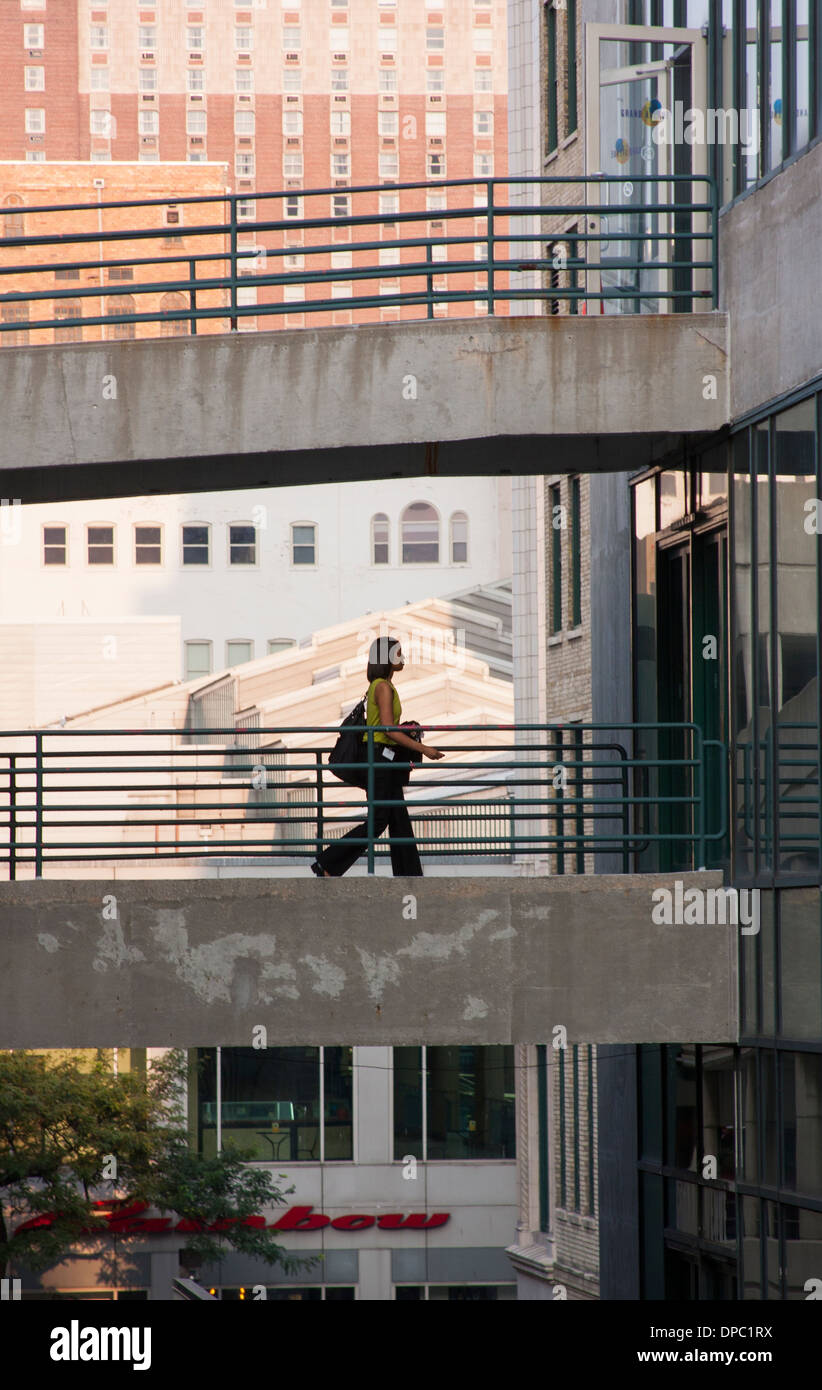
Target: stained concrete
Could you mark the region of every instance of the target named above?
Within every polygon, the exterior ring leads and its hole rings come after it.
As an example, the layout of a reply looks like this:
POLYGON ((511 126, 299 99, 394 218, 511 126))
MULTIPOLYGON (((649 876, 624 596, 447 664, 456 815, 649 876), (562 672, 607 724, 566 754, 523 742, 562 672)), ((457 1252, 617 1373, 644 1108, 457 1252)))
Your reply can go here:
MULTIPOLYGON (((589 876, 540 879, 394 879, 74 882, 44 881, 0 884, 0 1047, 253 1045, 255 1027, 265 1025, 269 1044, 475 1044, 545 1042, 561 1024, 569 1042, 673 1042, 685 1037, 713 1043, 736 1041, 736 926, 656 926, 651 919, 653 889, 674 883, 670 876, 589 876)), ((680 875, 686 886, 720 887, 719 873, 680 875)))
POLYGON ((7 349, 0 363, 5 418, 0 447, 5 493, 26 502, 435 474, 470 475, 486 472, 610 471, 624 468, 628 450, 635 467, 647 466, 724 425, 728 418, 727 320, 721 313, 695 315, 505 318, 437 321, 7 349), (714 377, 717 397, 705 399, 704 377, 714 377))

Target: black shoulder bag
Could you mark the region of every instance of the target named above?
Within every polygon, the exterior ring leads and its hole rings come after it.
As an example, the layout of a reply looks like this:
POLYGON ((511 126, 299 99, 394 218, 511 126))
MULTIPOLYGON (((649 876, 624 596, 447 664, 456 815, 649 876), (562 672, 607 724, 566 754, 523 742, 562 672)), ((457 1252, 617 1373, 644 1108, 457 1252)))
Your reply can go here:
POLYGON ((365 789, 367 785, 367 744, 363 739, 362 732, 355 732, 354 727, 367 725, 366 702, 368 692, 341 723, 339 736, 335 745, 328 757, 328 767, 333 774, 345 783, 365 789), (360 766, 340 766, 340 764, 360 764, 360 766))

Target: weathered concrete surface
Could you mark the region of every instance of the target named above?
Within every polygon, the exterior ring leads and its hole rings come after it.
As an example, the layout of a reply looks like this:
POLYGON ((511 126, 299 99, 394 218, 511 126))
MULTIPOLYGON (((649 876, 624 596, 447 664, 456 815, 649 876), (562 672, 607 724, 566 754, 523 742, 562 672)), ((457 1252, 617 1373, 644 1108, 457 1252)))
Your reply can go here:
POLYGON ((722 308, 728 312, 733 359, 731 390, 731 414, 734 419, 807 382, 822 370, 822 285, 819 210, 822 199, 822 146, 817 145, 761 188, 756 190, 723 214, 719 221, 720 293, 722 308))
MULTIPOLYGON (((657 926, 651 920, 652 890, 674 882, 670 877, 605 875, 544 879, 250 880, 3 883, 0 887, 0 1047, 252 1045, 254 1026, 266 1025, 269 1044, 543 1043, 563 1024, 570 1042, 735 1041, 737 931, 733 926, 657 926), (416 921, 403 916, 411 910, 408 893, 416 897, 416 921)), ((680 875, 687 886, 720 887, 719 873, 680 875)))
POLYGON ((472 319, 8 349, 0 355, 4 424, 0 445, 5 494, 29 501, 279 485, 439 473, 606 471, 624 469, 628 449, 634 466, 643 467, 728 422, 727 320, 719 312, 692 315, 472 319), (704 376, 716 377, 717 399, 704 400, 704 376))

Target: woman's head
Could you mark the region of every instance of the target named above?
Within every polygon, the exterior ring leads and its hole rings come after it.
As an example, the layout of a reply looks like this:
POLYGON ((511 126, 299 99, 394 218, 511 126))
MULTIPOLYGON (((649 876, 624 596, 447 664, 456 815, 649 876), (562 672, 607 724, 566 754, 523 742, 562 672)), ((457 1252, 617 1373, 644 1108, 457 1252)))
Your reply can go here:
POLYGON ((393 673, 403 668, 404 664, 399 638, 388 636, 382 636, 373 640, 370 647, 367 669, 367 676, 369 683, 377 678, 391 679, 393 673))

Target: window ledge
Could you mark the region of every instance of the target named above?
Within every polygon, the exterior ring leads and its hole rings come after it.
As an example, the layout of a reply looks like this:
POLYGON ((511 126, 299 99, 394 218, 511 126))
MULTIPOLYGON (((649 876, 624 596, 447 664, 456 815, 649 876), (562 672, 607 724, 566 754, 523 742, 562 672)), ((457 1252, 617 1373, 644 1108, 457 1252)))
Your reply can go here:
POLYGON ((560 144, 559 149, 561 150, 565 150, 578 140, 579 133, 578 129, 567 136, 564 139, 560 144))
POLYGON ((584 635, 582 626, 581 625, 565 632, 566 639, 570 641, 579 639, 584 635))
POLYGON ((561 632, 551 635, 547 639, 547 645, 550 647, 556 646, 561 644, 563 640, 563 634, 561 632))
POLYGON ((543 161, 544 167, 545 167, 557 160, 559 153, 559 147, 558 147, 545 156, 543 161))

